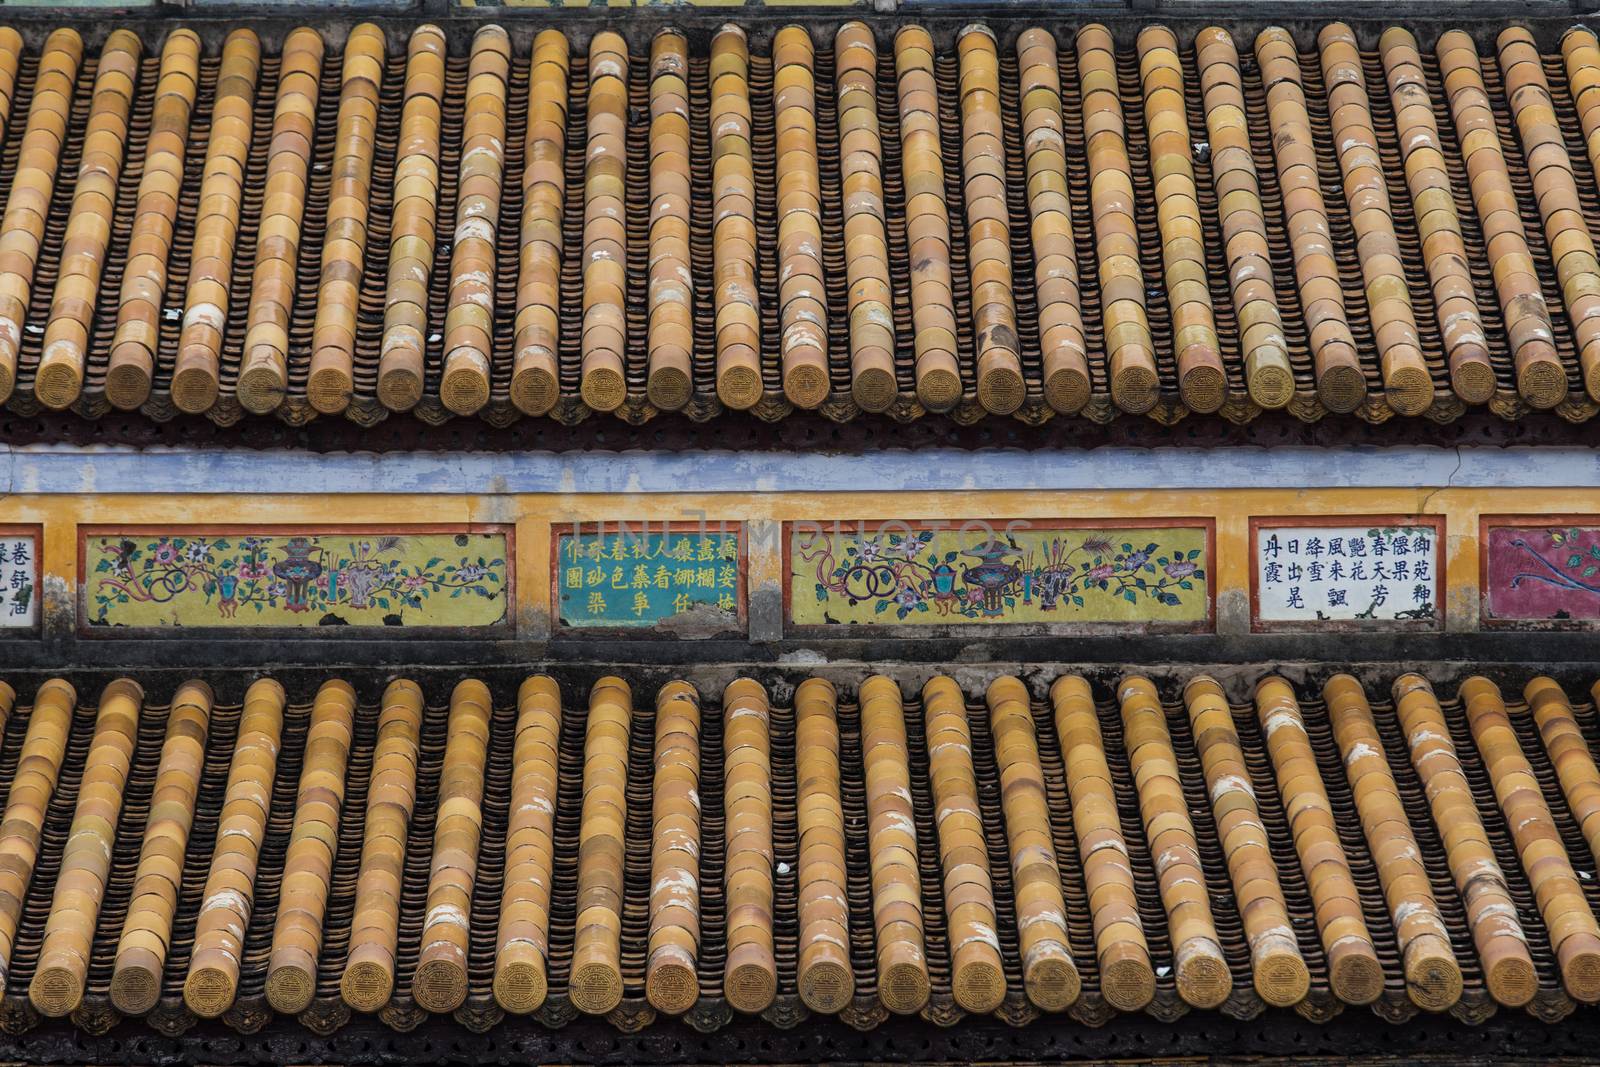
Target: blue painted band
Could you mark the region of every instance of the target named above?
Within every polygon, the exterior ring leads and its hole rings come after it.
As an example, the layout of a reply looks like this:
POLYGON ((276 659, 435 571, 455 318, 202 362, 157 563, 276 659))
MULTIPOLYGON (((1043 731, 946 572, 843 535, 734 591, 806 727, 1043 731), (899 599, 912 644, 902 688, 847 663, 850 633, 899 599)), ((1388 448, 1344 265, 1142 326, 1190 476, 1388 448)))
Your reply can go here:
POLYGON ((1394 448, 1105 448, 1083 451, 883 451, 861 455, 756 452, 604 453, 442 453, 324 454, 286 451, 73 449, 54 447, 0 448, 0 481, 6 494, 369 494, 653 493, 720 492, 1180 490, 1254 488, 1600 487, 1600 449, 1576 448, 1405 447, 1394 448))

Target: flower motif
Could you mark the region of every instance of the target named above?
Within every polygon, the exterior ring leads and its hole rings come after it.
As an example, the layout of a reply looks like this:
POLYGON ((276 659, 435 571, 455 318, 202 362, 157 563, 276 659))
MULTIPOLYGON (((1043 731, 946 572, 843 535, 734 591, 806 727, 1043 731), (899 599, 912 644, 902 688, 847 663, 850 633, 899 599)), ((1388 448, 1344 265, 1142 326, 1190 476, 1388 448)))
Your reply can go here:
POLYGON ((897 598, 901 609, 906 611, 915 610, 917 606, 923 599, 917 589, 910 585, 904 585, 900 588, 897 598))
POLYGON ((1109 580, 1115 573, 1115 565, 1104 563, 1089 569, 1085 575, 1088 581, 1095 582, 1109 580))
POLYGON ((883 558, 883 551, 877 538, 863 538, 859 543, 859 552, 861 560, 865 562, 874 562, 883 558))
POLYGON ((1188 561, 1175 561, 1165 566, 1164 570, 1167 576, 1179 580, 1187 578, 1194 574, 1198 568, 1195 563, 1188 561))
POLYGON ((1146 550, 1137 550, 1126 555, 1124 561, 1129 570, 1136 570, 1144 565, 1150 559, 1150 553, 1146 550))
POLYGON ((166 540, 162 540, 154 546, 153 558, 156 563, 162 565, 169 565, 175 563, 178 559, 179 554, 176 547, 166 540))
POLYGON ((917 559, 922 547, 922 542, 914 537, 906 537, 899 545, 895 546, 902 557, 906 560, 911 561, 917 559))
POLYGON ((486 567, 475 563, 468 563, 458 567, 457 576, 462 580, 468 582, 477 582, 487 575, 488 571, 486 567))
POLYGON ((199 563, 208 560, 211 555, 211 544, 205 541, 198 539, 188 543, 186 550, 186 557, 189 562, 199 563))
POLYGON ((266 578, 269 573, 268 567, 264 563, 257 560, 248 560, 241 563, 239 572, 242 579, 248 581, 256 581, 266 578))
POLYGON ((268 585, 268 595, 273 598, 285 597, 288 593, 288 587, 287 583, 281 580, 275 580, 268 585))
POLYGON ((406 575, 402 582, 406 590, 414 590, 420 588, 428 583, 428 579, 420 574, 406 575))

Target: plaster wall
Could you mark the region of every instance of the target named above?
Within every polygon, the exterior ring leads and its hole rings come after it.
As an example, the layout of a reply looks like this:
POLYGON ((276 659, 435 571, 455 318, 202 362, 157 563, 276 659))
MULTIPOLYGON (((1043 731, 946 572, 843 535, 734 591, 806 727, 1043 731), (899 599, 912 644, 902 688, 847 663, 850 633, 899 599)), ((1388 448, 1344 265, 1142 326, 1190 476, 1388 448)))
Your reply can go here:
POLYGON ((700 454, 537 456, 425 455, 343 456, 279 453, 12 451, 0 458, 6 486, 4 521, 42 526, 43 633, 60 638, 77 630, 78 526, 124 524, 178 527, 213 524, 504 524, 515 529, 515 637, 536 640, 551 636, 551 525, 588 522, 737 521, 746 524, 749 639, 757 642, 783 638, 784 521, 1074 519, 1099 521, 1197 519, 1216 523, 1212 577, 1217 635, 1245 635, 1251 630, 1249 519, 1266 516, 1324 519, 1375 514, 1445 516, 1443 623, 1447 633, 1469 633, 1480 628, 1480 518, 1491 514, 1600 516, 1600 460, 1588 449, 1423 449, 1103 450, 1080 453, 880 453, 867 456, 700 454))

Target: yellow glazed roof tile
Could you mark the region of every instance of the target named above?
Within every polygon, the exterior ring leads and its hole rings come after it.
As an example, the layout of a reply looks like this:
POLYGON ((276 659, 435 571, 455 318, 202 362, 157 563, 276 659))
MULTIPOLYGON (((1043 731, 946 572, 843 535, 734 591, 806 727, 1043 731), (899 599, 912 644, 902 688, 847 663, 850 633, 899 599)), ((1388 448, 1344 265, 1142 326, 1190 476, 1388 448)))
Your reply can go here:
POLYGON ((622 1022, 645 1010, 715 1026, 740 1015, 841 1014, 862 1027, 895 1012, 944 1019, 990 1013, 1018 1024, 1057 1014, 1101 1022, 1115 1012, 1216 1012, 1246 1020, 1270 1004, 1319 1018, 1368 1005, 1391 1020, 1423 1011, 1481 1020, 1484 1004, 1551 1017, 1600 998, 1589 826, 1596 792, 1594 709, 1543 676, 1527 680, 1525 704, 1479 676, 1442 702, 1418 674, 1394 678, 1393 695, 1337 674, 1318 692, 1261 676, 1253 702, 1229 705, 1217 681, 1198 673, 1170 693, 1134 674, 1108 688, 1065 674, 1044 692, 1004 675, 977 692, 940 675, 909 695, 889 676, 804 681, 790 695, 741 677, 714 694, 674 680, 649 693, 611 676, 580 692, 534 675, 513 698, 466 677, 438 707, 402 679, 370 705, 336 677, 303 694, 257 679, 238 706, 220 704, 203 681, 152 694, 124 679, 84 696, 56 678, 5 704, 0 934, 9 1030, 49 1016, 248 1019, 258 1007, 310 1020, 371 1012, 398 1027, 424 1014, 497 1011, 559 1025, 579 1012, 622 1022))
POLYGON ((1236 422, 1285 406, 1298 417, 1422 415, 1445 422, 1481 404, 1506 417, 1549 408, 1576 422, 1600 409, 1600 262, 1596 257, 1600 45, 1580 28, 1545 52, 1525 30, 1507 30, 1488 51, 1466 34, 1326 25, 1319 34, 1150 26, 1130 41, 1099 25, 1051 30, 1008 22, 951 29, 845 23, 727 26, 708 37, 665 30, 646 42, 611 31, 572 40, 550 28, 529 39, 488 24, 455 44, 436 26, 294 31, 268 48, 247 28, 219 40, 180 27, 148 40, 119 29, 87 49, 77 31, 61 28, 34 45, 0 32, 0 389, 13 412, 202 414, 224 425, 255 413, 299 423, 318 417, 577 421, 601 412, 637 422, 674 412, 702 421, 734 408, 772 421, 806 408, 838 421, 882 410, 903 421, 946 411, 959 420, 1218 413, 1236 422))

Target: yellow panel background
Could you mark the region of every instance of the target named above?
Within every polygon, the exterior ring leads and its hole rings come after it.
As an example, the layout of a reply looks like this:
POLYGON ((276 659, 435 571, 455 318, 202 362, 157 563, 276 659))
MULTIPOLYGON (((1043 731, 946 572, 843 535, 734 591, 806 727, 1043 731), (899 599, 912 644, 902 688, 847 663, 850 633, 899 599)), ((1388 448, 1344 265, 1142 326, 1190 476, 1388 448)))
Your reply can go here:
POLYGON ((1209 617, 1207 537, 1204 527, 1070 527, 1018 520, 952 520, 953 529, 916 529, 904 523, 847 525, 839 529, 798 524, 790 527, 790 619, 797 625, 850 624, 931 625, 955 623, 1134 624, 1201 624, 1209 617))
POLYGON ((749 537, 748 587, 752 595, 779 593, 785 586, 781 522, 881 520, 886 514, 912 520, 967 515, 1087 516, 1110 522, 1215 519, 1216 534, 1210 580, 1215 591, 1217 632, 1249 633, 1250 516, 1294 516, 1319 521, 1345 515, 1446 515, 1445 628, 1465 633, 1479 629, 1479 520, 1482 515, 1600 514, 1600 488, 1463 488, 1197 489, 1134 490, 843 492, 616 493, 466 494, 207 494, 138 495, 108 492, 38 495, 16 493, 7 498, 9 523, 42 523, 45 629, 58 633, 74 627, 78 576, 77 527, 81 524, 314 524, 330 522, 370 524, 514 524, 516 557, 515 624, 519 635, 537 637, 549 631, 550 607, 550 524, 616 519, 745 521, 749 537))
POLYGON ((281 532, 265 530, 194 530, 174 525, 158 532, 145 530, 98 531, 85 537, 83 601, 87 625, 118 627, 249 627, 384 626, 477 627, 502 623, 507 617, 509 589, 506 535, 502 532, 413 532, 394 530, 281 532))

